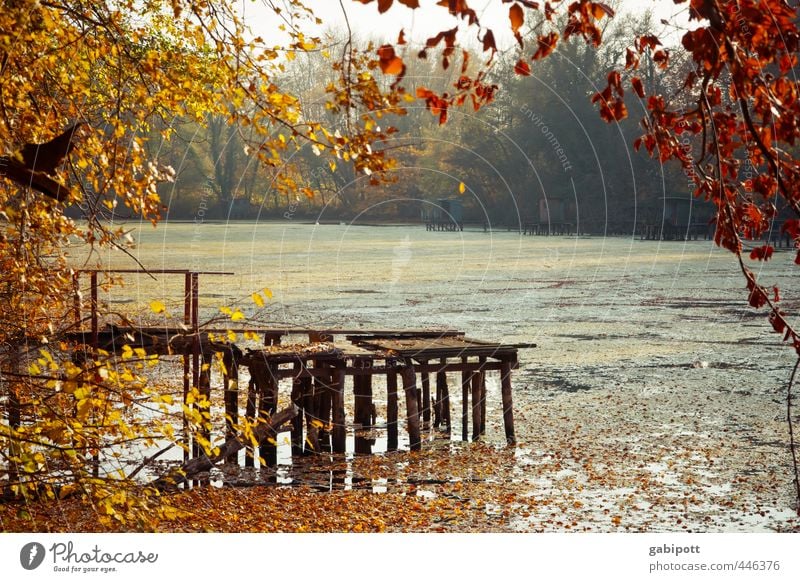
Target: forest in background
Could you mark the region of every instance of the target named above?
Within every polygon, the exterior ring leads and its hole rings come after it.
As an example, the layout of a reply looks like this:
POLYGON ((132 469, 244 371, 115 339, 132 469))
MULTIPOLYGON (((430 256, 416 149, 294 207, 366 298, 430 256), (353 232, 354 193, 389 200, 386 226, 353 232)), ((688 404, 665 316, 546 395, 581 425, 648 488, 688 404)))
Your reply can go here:
MULTIPOLYGON (((148 140, 152 155, 175 169, 175 181, 158 185, 166 220, 260 220, 269 219, 389 221, 418 221, 424 208, 442 198, 461 197, 465 221, 513 227, 550 218, 542 215, 539 201, 560 199, 570 222, 582 224, 585 231, 601 233, 631 233, 639 222, 659 222, 665 196, 691 197, 688 180, 679 167, 662 165, 629 147, 642 132, 643 104, 632 105, 640 110, 615 124, 605 123, 589 98, 605 83, 609 71, 624 62, 626 47, 658 26, 651 12, 608 19, 603 44, 598 50, 578 38, 560 44, 551 58, 537 62, 529 75, 521 75, 513 69, 518 50, 513 48, 495 57, 503 62, 491 69, 489 80, 500 88, 494 101, 476 111, 469 106, 451 110, 447 124, 441 126, 422 101, 410 99, 421 86, 443 94, 458 81, 464 58, 469 71, 479 66, 485 58, 476 47, 447 69, 440 67, 440 55, 431 54, 426 60, 407 58, 405 115, 389 115, 386 123, 398 131, 376 145, 397 161, 394 167, 379 176, 368 176, 346 163, 337 164, 321 156, 310 143, 302 143, 280 168, 259 163, 250 145, 256 137, 251 127, 211 112, 202 122, 176 118, 169 121, 175 133, 172 141, 148 140), (286 174, 296 188, 275 187, 278 172, 286 174)), ((345 41, 346 35, 328 30, 320 50, 299 52, 286 62, 282 85, 298 95, 303 118, 320 120, 346 134, 347 117, 330 107, 328 92, 339 73, 331 66, 345 41)), ((647 54, 640 75, 648 94, 678 94, 678 82, 691 66, 685 59, 673 58, 666 69, 658 67, 647 54)), ((380 41, 353 40, 368 52, 380 41)), ((409 54, 418 50, 407 44, 409 54)), ((153 127, 155 135, 164 128, 153 127)))

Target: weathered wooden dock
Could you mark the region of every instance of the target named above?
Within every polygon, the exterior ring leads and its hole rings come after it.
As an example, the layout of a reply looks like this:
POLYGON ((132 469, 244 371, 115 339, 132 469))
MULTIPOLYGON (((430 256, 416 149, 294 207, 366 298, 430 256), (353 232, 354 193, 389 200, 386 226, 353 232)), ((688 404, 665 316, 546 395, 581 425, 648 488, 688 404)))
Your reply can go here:
MULTIPOLYGON (((371 454, 376 430, 386 430, 387 450, 399 449, 400 405, 402 399, 410 450, 420 450, 424 431, 433 428, 449 438, 454 428, 450 392, 461 388, 460 438, 478 440, 486 431, 486 374, 496 373, 500 376, 503 423, 506 443, 515 444, 511 372, 518 367, 518 350, 535 344, 501 344, 469 338, 460 330, 373 330, 270 327, 234 329, 262 335, 265 344, 257 349, 240 349, 236 344, 219 340, 227 330, 199 328, 197 310, 197 275, 181 271, 186 277, 186 325, 141 327, 112 325, 99 329, 95 291, 92 295, 91 329, 70 334, 69 339, 90 349, 100 349, 119 354, 127 348, 141 348, 146 354, 181 356, 184 362, 184 404, 192 386, 214 404, 211 370, 214 357, 221 353, 224 371, 220 390, 224 407, 226 439, 235 435, 242 415, 251 423, 269 418, 277 411, 280 389, 288 390, 291 402, 299 411, 291 425, 291 447, 293 456, 324 452, 345 453, 349 428, 353 431, 356 454, 371 454), (377 427, 374 399, 380 377, 385 388, 386 424, 377 427), (249 374, 244 410, 240 410, 240 372, 243 367, 249 374), (345 399, 352 390, 353 418, 348 420, 345 399), (301 343, 283 343, 289 339, 296 340, 303 335, 301 343)), ((260 443, 258 454, 249 446, 244 466, 252 466, 258 458, 269 466, 277 464, 277 445, 273 438, 260 443)), ((197 438, 193 438, 184 415, 185 459, 202 455, 197 438)), ((196 436, 208 441, 212 437, 208 427, 196 436)), ((97 277, 92 273, 93 291, 97 277)))

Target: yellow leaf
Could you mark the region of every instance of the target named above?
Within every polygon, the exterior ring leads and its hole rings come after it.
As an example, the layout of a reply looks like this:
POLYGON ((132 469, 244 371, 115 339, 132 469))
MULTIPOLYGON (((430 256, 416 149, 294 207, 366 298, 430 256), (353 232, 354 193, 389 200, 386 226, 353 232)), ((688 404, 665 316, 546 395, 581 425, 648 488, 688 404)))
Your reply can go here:
POLYGON ((159 314, 165 311, 165 305, 160 301, 155 300, 150 303, 150 308, 153 312, 154 313, 159 314))
POLYGON ((462 182, 460 182, 459 187, 459 192, 460 194, 464 194, 466 190, 466 187, 464 183, 462 182))
POLYGON ((271 299, 273 298, 273 294, 271 290, 268 288, 264 288, 262 291, 267 298, 267 299, 271 299))
POLYGON ((245 319, 244 315, 241 311, 237 309, 231 316, 231 320, 234 321, 241 321, 245 319))
POLYGON ((251 297, 255 304, 259 307, 264 307, 264 301, 262 297, 259 293, 252 293, 251 297))

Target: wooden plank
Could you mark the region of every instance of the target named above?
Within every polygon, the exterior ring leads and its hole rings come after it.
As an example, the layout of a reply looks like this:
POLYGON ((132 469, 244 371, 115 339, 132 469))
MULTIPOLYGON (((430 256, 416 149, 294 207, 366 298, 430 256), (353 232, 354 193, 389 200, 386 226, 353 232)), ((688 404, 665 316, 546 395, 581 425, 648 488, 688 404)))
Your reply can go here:
POLYGON ((407 361, 401 372, 406 402, 406 410, 410 448, 413 452, 421 450, 421 436, 419 423, 418 392, 416 385, 416 375, 413 364, 409 361, 407 361))
POLYGON ((506 439, 508 444, 512 445, 516 443, 514 426, 512 393, 511 374, 511 368, 510 363, 505 362, 501 373, 501 388, 504 426, 506 439))

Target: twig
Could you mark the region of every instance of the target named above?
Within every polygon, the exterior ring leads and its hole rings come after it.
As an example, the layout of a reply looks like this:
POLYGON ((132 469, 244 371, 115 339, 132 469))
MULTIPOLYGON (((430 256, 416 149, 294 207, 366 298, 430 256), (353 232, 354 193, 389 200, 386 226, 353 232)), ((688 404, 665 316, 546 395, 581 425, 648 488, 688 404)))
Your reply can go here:
POLYGON ((153 461, 160 456, 175 447, 175 443, 172 443, 148 457, 135 469, 127 476, 128 480, 132 479, 143 469, 153 461))

